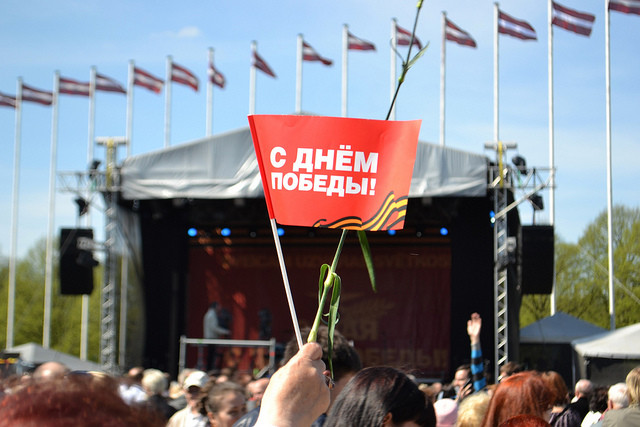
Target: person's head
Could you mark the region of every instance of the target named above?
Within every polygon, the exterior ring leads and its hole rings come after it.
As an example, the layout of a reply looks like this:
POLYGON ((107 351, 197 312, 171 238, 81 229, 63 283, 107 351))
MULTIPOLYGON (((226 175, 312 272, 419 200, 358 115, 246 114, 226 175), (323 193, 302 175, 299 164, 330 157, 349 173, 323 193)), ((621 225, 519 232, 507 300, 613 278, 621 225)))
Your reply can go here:
POLYGON ((246 398, 244 390, 239 384, 228 381, 223 383, 219 383, 212 386, 207 395, 204 406, 208 416, 211 427, 231 427, 240 417, 246 413, 246 398))
POLYGON ((463 388, 466 383, 471 377, 470 365, 465 364, 458 367, 455 372, 453 381, 452 382, 452 386, 456 389, 456 393, 463 388))
POLYGON ((141 383, 148 395, 159 395, 165 392, 167 388, 167 379, 164 373, 157 369, 146 369, 143 374, 141 383))
POLYGON ((144 368, 139 366, 137 366, 129 369, 126 376, 128 380, 132 383, 136 384, 140 384, 144 374, 144 368))
POLYGON ((458 407, 457 401, 453 399, 448 398, 444 398, 436 401, 433 405, 436 417, 436 427, 451 427, 455 426, 457 421, 458 407))
POLYGON ((553 394, 553 406, 563 406, 567 404, 569 400, 568 388, 562 376, 558 372, 554 371, 548 371, 541 374, 542 378, 550 389, 553 394))
POLYGON ((218 311, 219 305, 217 301, 212 301, 214 302, 211 302, 208 309, 211 310, 218 311))
POLYGON ((574 391, 576 398, 584 398, 589 399, 593 392, 593 386, 592 382, 586 379, 581 379, 576 383, 574 391))
POLYGON ((341 426, 349 427, 370 426, 394 426, 409 422, 416 426, 435 426, 436 422, 435 415, 432 404, 428 401, 418 387, 407 375, 396 369, 389 367, 370 367, 359 371, 347 384, 335 400, 330 410, 324 425, 328 427, 341 426))
POLYGON ((548 419, 550 415, 550 410, 554 399, 554 395, 540 375, 536 372, 532 371, 526 371, 509 376, 499 383, 495 390, 488 409, 482 424, 483 427, 497 427, 503 422, 516 415, 525 414, 534 415, 544 419, 548 419))
POLYGON ((250 382, 246 387, 246 389, 249 395, 249 400, 252 401, 254 406, 259 406, 261 402, 262 396, 263 396, 269 382, 269 378, 261 378, 250 382))
POLYGON ((630 404, 640 404, 640 365, 630 371, 626 378, 626 383, 628 391, 630 398, 630 404))
POLYGON ((595 386, 589 402, 589 407, 590 411, 595 412, 603 413, 607 409, 608 405, 608 387, 604 386, 595 386))
POLYGON ((118 396, 116 378, 84 372, 42 381, 32 380, 10 394, 6 395, 0 404, 0 427, 27 426, 52 427, 80 425, 107 426, 163 427, 167 421, 138 406, 127 404, 118 396))
POLYGON ((461 401, 458 407, 457 420, 456 427, 476 427, 480 425, 488 408, 491 397, 488 393, 481 392, 475 393, 468 396, 461 401))
POLYGON ((547 427, 551 425, 544 419, 533 415, 526 414, 524 415, 518 415, 511 418, 500 424, 499 427, 547 427))
POLYGON ((609 388, 608 393, 608 409, 620 409, 625 408, 629 406, 629 395, 627 385, 621 382, 613 385, 609 388))
POLYGON ((507 377, 514 374, 523 371, 522 365, 513 361, 509 361, 500 367, 500 373, 498 378, 498 382, 507 377))
POLYGON ((209 379, 207 374, 203 371, 195 370, 187 376, 183 384, 183 388, 187 402, 187 405, 194 410, 200 406, 204 387, 207 383, 209 379))
POLYGON ((69 372, 69 368, 65 365, 59 362, 55 361, 48 361, 50 362, 45 362, 40 365, 35 369, 33 374, 33 378, 40 380, 53 379, 62 377, 69 372))

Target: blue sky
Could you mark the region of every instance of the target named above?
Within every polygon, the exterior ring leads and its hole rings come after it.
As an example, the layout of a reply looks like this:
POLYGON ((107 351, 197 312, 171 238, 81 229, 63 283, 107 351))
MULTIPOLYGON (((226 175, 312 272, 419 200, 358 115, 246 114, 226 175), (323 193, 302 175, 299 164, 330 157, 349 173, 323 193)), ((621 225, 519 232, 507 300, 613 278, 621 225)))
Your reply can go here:
MULTIPOLYGON (((306 62, 303 71, 302 110, 321 115, 340 116, 341 34, 343 24, 348 24, 352 34, 375 43, 378 51, 349 53, 349 114, 353 117, 383 119, 388 108, 390 93, 390 19, 397 18, 399 25, 410 30, 415 14, 415 0, 254 1, 232 2, 114 0, 108 3, 92 0, 4 0, 0 5, 0 92, 14 96, 18 76, 28 85, 52 91, 55 69, 63 76, 87 82, 91 66, 126 85, 128 60, 163 79, 167 55, 199 76, 202 88, 196 93, 185 85, 172 85, 172 146, 205 136, 207 48, 215 48, 215 65, 227 78, 227 88, 214 91, 213 129, 216 134, 248 125, 250 44, 257 40, 258 51, 278 75, 276 79, 257 73, 256 114, 289 114, 295 110, 296 36, 300 33, 323 56, 335 60, 332 67, 306 62)), ((555 136, 557 177, 555 231, 563 240, 575 242, 589 223, 606 208, 605 59, 604 0, 562 0, 562 5, 597 15, 591 38, 554 27, 555 136)), ((421 140, 437 143, 439 135, 441 12, 476 39, 477 50, 447 42, 446 146, 491 156, 483 144, 493 139, 493 2, 486 0, 426 1, 421 12, 417 36, 431 47, 410 71, 397 102, 397 120, 422 119, 421 140)), ((506 0, 499 3, 502 11, 532 24, 539 40, 526 42, 500 35, 500 136, 503 141, 518 142, 518 151, 531 166, 548 167, 547 1, 540 0, 506 0)), ((640 206, 637 160, 640 156, 640 122, 637 118, 640 99, 640 16, 611 12, 611 76, 614 203, 640 206)), ((22 120, 18 255, 23 255, 36 239, 46 236, 52 108, 24 102, 22 120)), ((82 171, 87 167, 88 99, 83 97, 60 96, 57 170, 82 171)), ((132 146, 133 155, 163 148, 164 97, 136 86, 132 146)), ((0 106, 0 257, 9 254, 15 119, 14 110, 0 106)), ((125 135, 126 97, 99 91, 96 96, 95 136, 125 135)), ((55 228, 76 225, 76 208, 70 194, 56 194, 55 228)), ((519 209, 523 223, 532 223, 532 209, 526 204, 519 209)), ((547 209, 536 215, 536 223, 549 222, 547 209)), ((93 223, 100 225, 102 212, 93 211, 93 223)), ((104 150, 96 147, 95 158, 104 159, 104 150)), ((548 191, 542 192, 548 207, 548 191)))

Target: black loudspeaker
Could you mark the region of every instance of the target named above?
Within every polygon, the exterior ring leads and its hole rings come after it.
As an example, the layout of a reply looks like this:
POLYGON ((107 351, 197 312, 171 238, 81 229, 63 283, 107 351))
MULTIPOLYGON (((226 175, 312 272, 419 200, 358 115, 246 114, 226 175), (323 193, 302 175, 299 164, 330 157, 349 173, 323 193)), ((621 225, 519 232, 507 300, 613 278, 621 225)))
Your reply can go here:
POLYGON ((552 290, 554 270, 554 227, 549 225, 521 226, 522 240, 521 277, 522 283, 522 294, 550 294, 552 290))
POLYGON ((91 294, 94 287, 93 269, 98 263, 93 257, 92 251, 93 239, 93 233, 92 229, 66 229, 61 229, 60 244, 60 264, 59 269, 60 289, 60 293, 64 295, 74 295, 91 294))

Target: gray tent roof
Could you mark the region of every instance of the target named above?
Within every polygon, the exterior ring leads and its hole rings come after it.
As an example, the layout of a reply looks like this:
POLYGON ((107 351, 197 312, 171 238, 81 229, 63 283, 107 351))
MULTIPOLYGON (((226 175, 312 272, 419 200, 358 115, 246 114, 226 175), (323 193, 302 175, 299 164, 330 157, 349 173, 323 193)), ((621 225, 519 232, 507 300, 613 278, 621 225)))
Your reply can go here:
MULTIPOLYGON (((262 184, 249 128, 245 127, 234 131, 201 139, 161 150, 127 158, 122 165, 122 197, 127 200, 164 199, 182 198, 209 199, 254 198, 263 196, 262 184)), ((481 197, 486 195, 488 158, 484 156, 419 141, 409 197, 455 196, 464 197, 481 197)))
POLYGON ((577 353, 584 357, 622 359, 640 359, 640 323, 617 329, 613 331, 608 331, 580 339, 574 340, 571 343, 577 353))
POLYGON ((50 361, 56 361, 65 365, 72 370, 101 371, 102 367, 96 363, 82 360, 76 357, 51 349, 47 349, 32 342, 13 347, 4 351, 14 353, 19 353, 22 360, 32 364, 37 365, 50 361))
POLYGON ((520 330, 520 343, 533 344, 570 344, 574 339, 585 337, 603 332, 604 329, 560 311, 555 314, 542 319, 525 327, 520 330))

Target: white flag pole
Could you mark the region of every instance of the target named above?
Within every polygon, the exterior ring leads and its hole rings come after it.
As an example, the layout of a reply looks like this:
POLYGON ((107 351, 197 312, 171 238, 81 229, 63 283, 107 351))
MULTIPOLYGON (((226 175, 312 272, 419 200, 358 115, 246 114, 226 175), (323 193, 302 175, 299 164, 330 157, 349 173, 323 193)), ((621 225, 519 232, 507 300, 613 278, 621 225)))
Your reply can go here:
POLYGON ((87 166, 90 165, 93 160, 94 156, 94 149, 95 117, 95 105, 96 83, 96 76, 97 72, 95 66, 92 66, 90 70, 89 93, 89 113, 88 136, 87 159, 87 166))
POLYGON ((494 5, 494 18, 495 22, 494 35, 494 141, 497 145, 499 142, 499 91, 498 87, 499 81, 499 57, 498 53, 499 47, 499 34, 498 30, 499 22, 499 6, 497 2, 494 5))
POLYGON ((275 244, 284 285, 286 295, 297 341, 299 348, 301 348, 303 344, 300 329, 297 318, 295 307, 292 296, 282 250, 277 227, 275 219, 270 219, 270 222, 275 244))
POLYGON ((53 259, 54 223, 55 209, 55 188, 58 133, 58 115, 59 83, 60 75, 59 71, 55 71, 54 76, 54 88, 52 94, 52 118, 49 179, 49 192, 48 196, 49 202, 47 239, 46 243, 45 266, 44 301, 43 328, 43 339, 42 344, 45 349, 50 347, 52 293, 53 259))
POLYGON ((126 130, 127 158, 132 155, 132 142, 133 120, 134 87, 135 67, 134 61, 130 59, 128 67, 127 92, 127 107, 126 130))
POLYGON ((446 54, 446 13, 444 10, 442 13, 442 40, 441 53, 440 76, 440 139, 440 145, 443 146, 445 145, 445 86, 446 54))
MULTIPOLYGON (((549 156, 550 178, 549 195, 550 201, 549 203, 550 225, 554 226, 555 216, 555 156, 554 133, 554 90, 553 67, 553 0, 548 0, 548 92, 549 109, 548 113, 549 121, 549 156)), ((554 271, 552 275, 552 289, 550 299, 550 314, 553 315, 556 313, 556 295, 555 262, 554 264, 554 271)))
POLYGON ((212 81, 213 75, 213 71, 211 68, 214 58, 214 50, 210 47, 208 50, 208 55, 207 74, 208 78, 207 81, 206 122, 206 136, 212 136, 212 125, 213 103, 213 85, 212 81))
MULTIPOLYGON (((391 27, 391 37, 390 60, 390 102, 393 102, 394 97, 396 89, 396 71, 397 65, 396 61, 397 41, 397 22, 396 18, 392 18, 391 27)), ((396 117, 395 112, 395 102, 392 107, 390 116, 389 117, 390 120, 395 120, 396 117)))
POLYGON ((612 191, 612 161, 611 126, 611 105, 610 60, 610 23, 609 0, 605 0, 605 65, 606 87, 606 140, 607 162, 607 219, 608 241, 608 259, 609 275, 608 279, 609 303, 610 329, 614 331, 616 327, 615 316, 615 301, 614 278, 613 241, 613 229, 612 218, 613 214, 612 191))
POLYGON ((171 95, 172 87, 171 83, 172 67, 172 57, 169 55, 166 62, 166 68, 165 95, 166 93, 165 102, 165 135, 164 147, 167 148, 170 146, 171 108, 171 95))
POLYGON ((303 51, 303 35, 298 33, 297 40, 297 52, 296 75, 296 101, 295 110, 296 114, 300 114, 302 110, 301 108, 302 96, 302 73, 303 51))
POLYGON ((252 40, 251 47, 251 56, 250 79, 250 93, 249 110, 249 114, 251 115, 255 114, 255 108, 256 86, 256 67, 255 65, 257 49, 257 42, 252 40))
POLYGON ((341 107, 342 117, 347 117, 347 106, 348 92, 347 88, 348 80, 348 25, 344 24, 343 28, 342 41, 342 98, 341 107))
POLYGON ((14 136, 14 169, 12 197, 11 233, 9 267, 9 278, 7 308, 7 324, 6 347, 9 348, 13 347, 14 335, 16 272, 17 244, 18 215, 19 193, 20 161, 21 137, 21 118, 22 96, 22 79, 20 76, 17 81, 16 100, 15 135, 14 136))

